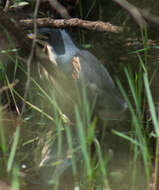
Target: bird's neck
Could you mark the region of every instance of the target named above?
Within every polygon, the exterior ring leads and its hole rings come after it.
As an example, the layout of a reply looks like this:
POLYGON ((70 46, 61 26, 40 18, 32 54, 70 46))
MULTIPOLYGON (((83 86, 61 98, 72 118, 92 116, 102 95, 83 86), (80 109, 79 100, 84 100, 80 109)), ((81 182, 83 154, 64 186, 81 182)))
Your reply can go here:
POLYGON ((66 31, 62 31, 62 36, 64 43, 65 50, 67 51, 68 50, 66 49, 71 47, 77 49, 71 38, 67 32, 66 31))

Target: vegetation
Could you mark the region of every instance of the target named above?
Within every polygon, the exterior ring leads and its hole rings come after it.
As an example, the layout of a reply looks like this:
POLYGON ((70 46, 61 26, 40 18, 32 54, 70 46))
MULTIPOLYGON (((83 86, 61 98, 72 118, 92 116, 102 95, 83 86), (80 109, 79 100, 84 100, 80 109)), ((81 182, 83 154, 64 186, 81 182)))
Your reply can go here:
MULTIPOLYGON (((39 76, 30 76, 31 84, 28 94, 28 99, 25 99, 22 92, 15 88, 19 85, 16 82, 16 74, 20 71, 23 77, 28 75, 27 70, 19 57, 18 52, 14 58, 7 52, 1 48, 0 54, 5 54, 9 63, 14 65, 13 71, 12 82, 10 82, 10 78, 5 61, 2 59, 0 63, 0 80, 3 84, 0 89, 1 96, 1 109, 6 102, 10 103, 9 109, 13 111, 11 107, 14 107, 15 117, 15 125, 11 132, 4 121, 4 108, 0 110, 0 167, 2 172, 0 175, 3 180, 9 182, 14 190, 24 189, 33 183, 38 184, 40 180, 44 183, 47 181, 50 185, 47 189, 60 189, 61 187, 67 189, 118 189, 128 189, 132 190, 139 189, 150 189, 157 190, 158 180, 159 144, 158 111, 151 92, 151 85, 154 74, 150 76, 148 58, 149 53, 148 36, 147 28, 142 34, 142 43, 144 48, 130 53, 137 55, 138 59, 137 67, 134 72, 134 67, 129 64, 124 69, 125 75, 127 80, 128 88, 124 86, 119 78, 116 78, 116 82, 124 98, 128 105, 128 111, 130 115, 126 119, 126 123, 119 121, 107 120, 101 124, 99 120, 94 114, 95 110, 94 105, 90 106, 87 99, 85 86, 83 84, 82 93, 82 100, 78 98, 79 104, 73 102, 74 118, 69 118, 58 103, 56 91, 54 89, 50 80, 47 76, 43 76, 44 85, 39 82, 39 76), (42 176, 47 178, 38 180, 30 175, 33 173, 39 172, 46 172, 42 176), (20 114, 19 103, 26 104, 26 108, 22 115, 20 114), (117 143, 122 155, 116 154, 113 148, 115 143, 117 143), (55 174, 48 178, 44 175, 49 171, 48 168, 53 168, 51 171, 55 174), (126 125, 127 131, 120 131, 120 125, 126 125), (50 90, 48 94, 44 87, 46 84, 50 90), (122 147, 123 141, 125 150, 123 155, 122 147), (65 180, 65 175, 70 177, 69 181, 65 180), (46 108, 46 104, 49 105, 49 112, 46 108), (26 177, 19 176, 23 172, 26 177), (119 155, 119 158, 114 157, 119 155), (70 187, 70 180, 72 186, 70 187)), ((81 18, 83 10, 82 4, 79 5, 81 18)), ((11 51, 17 52, 17 49, 11 47, 11 51)), ((82 44, 84 41, 84 33, 82 33, 82 44)), ((33 10, 33 1, 30 2, 33 10)), ((19 3, 23 1, 14 1, 19 3)))

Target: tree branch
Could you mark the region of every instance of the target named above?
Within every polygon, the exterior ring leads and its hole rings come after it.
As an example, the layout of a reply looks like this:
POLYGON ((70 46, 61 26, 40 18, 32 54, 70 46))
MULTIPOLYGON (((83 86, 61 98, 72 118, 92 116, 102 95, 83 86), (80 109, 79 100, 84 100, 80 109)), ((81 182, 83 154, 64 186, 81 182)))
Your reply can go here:
MULTIPOLYGON (((107 23, 100 21, 96 21, 94 22, 80 19, 76 18, 68 19, 58 19, 44 18, 39 18, 38 20, 37 18, 37 23, 38 27, 50 27, 63 28, 74 27, 78 27, 82 29, 92 30, 93 31, 108 32, 119 33, 123 31, 123 28, 118 26, 113 25, 107 22, 107 23)), ((33 19, 28 19, 26 20, 20 20, 20 25, 25 28, 32 28, 33 26, 33 19)))

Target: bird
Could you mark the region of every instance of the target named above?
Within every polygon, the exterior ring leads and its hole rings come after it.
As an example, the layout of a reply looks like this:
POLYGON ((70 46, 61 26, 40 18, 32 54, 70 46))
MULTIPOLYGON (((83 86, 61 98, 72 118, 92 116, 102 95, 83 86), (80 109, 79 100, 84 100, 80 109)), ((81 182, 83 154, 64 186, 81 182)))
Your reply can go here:
MULTIPOLYGON (((38 29, 38 34, 42 35, 47 36, 49 45, 50 45, 51 58, 54 62, 59 70, 63 72, 67 78, 69 82, 68 86, 72 88, 77 88, 81 91, 83 83, 86 90, 86 94, 88 101, 90 105, 95 101, 95 109, 98 116, 103 119, 108 119, 117 115, 124 112, 128 107, 126 101, 122 97, 113 80, 104 65, 100 63, 97 57, 87 50, 85 49, 79 44, 73 40, 67 31, 63 29, 59 29, 44 27, 38 29), (76 86, 72 85, 70 84, 75 84, 76 86)), ((71 89, 71 91, 75 92, 75 89, 71 89)), ((65 83, 64 79, 61 83, 65 83)))
MULTIPOLYGON (((126 103, 119 93, 119 92, 107 70, 93 54, 82 47, 81 45, 74 41, 66 30, 42 27, 38 29, 38 33, 37 37, 42 39, 45 41, 47 38, 47 46, 49 57, 53 66, 52 68, 55 69, 55 72, 47 72, 47 76, 43 79, 49 78, 49 82, 54 85, 53 87, 44 81, 44 86, 46 90, 51 89, 56 86, 55 84, 57 81, 59 88, 59 84, 64 90, 62 92, 68 91, 67 92, 71 99, 66 99, 65 98, 65 94, 62 99, 59 91, 55 93, 60 102, 62 101, 62 106, 66 108, 66 112, 67 111, 70 103, 69 100, 76 100, 75 96, 84 100, 82 96, 83 93, 81 92, 84 88, 86 95, 89 104, 95 103, 95 111, 97 115, 100 119, 110 119, 114 116, 124 111, 127 107, 126 103), (65 76, 61 75, 61 71, 65 76), (79 97, 77 93, 81 93, 79 97), (68 106, 63 106, 66 103, 68 106), (53 81, 51 75, 53 75, 53 81)), ((51 143, 49 142, 46 147, 43 148, 47 151, 40 163, 38 172, 35 172, 39 175, 35 175, 35 180, 28 179, 31 183, 36 184, 41 184, 45 185, 55 183, 57 179, 57 176, 62 176, 72 165, 72 160, 68 153, 70 153, 68 144, 67 143, 67 136, 64 132, 62 135, 62 141, 63 143, 61 149, 60 160, 62 160, 61 164, 53 165, 52 163, 59 163, 59 157, 57 153, 58 143, 58 138, 51 143)), ((72 138, 72 147, 73 145, 75 159, 78 164, 83 161, 83 157, 81 149, 76 147, 81 147, 79 138, 76 131, 77 126, 71 128, 72 138)), ((40 43, 44 45, 44 43, 40 43)))

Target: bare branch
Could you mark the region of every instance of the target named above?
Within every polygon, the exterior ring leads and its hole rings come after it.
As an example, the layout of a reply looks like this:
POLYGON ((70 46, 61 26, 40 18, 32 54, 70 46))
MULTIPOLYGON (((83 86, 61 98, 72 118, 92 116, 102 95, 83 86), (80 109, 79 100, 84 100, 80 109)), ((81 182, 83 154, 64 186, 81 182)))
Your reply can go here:
MULTIPOLYGON (((106 31, 108 32, 119 33, 123 31, 123 28, 118 26, 113 25, 109 23, 106 23, 101 21, 97 21, 93 22, 76 18, 68 19, 58 19, 44 18, 39 18, 38 20, 37 18, 37 23, 38 27, 52 27, 61 28, 74 27, 78 27, 82 29, 86 29, 88 30, 104 32, 106 31)), ((32 28, 33 26, 33 21, 32 19, 29 19, 25 20, 20 20, 21 26, 29 28, 32 28)))

